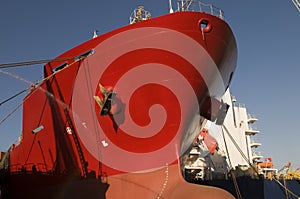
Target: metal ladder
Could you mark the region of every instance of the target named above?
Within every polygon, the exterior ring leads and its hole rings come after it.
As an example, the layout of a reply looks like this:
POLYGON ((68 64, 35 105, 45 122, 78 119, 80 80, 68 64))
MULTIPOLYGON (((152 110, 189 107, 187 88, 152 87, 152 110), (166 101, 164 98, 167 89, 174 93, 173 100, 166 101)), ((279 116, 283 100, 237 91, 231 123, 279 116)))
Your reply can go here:
POLYGON ((72 136, 74 140, 76 147, 80 160, 80 161, 82 168, 83 176, 86 177, 87 177, 88 171, 85 159, 83 153, 82 148, 81 148, 79 140, 75 131, 75 129, 73 125, 72 121, 69 114, 69 111, 66 107, 64 110, 66 117, 67 121, 72 132, 72 136))

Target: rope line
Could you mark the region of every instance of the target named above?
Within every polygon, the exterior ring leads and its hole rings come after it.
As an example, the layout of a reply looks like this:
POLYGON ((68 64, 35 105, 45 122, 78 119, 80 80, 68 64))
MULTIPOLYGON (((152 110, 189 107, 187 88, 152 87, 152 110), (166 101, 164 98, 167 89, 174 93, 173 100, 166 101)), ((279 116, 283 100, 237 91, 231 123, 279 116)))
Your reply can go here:
POLYGON ((294 197, 298 199, 299 197, 300 199, 300 197, 295 194, 291 191, 278 180, 277 179, 273 177, 273 178, 280 186, 284 188, 286 192, 288 192, 294 197))
POLYGON ((71 66, 76 63, 79 62, 85 58, 86 57, 80 57, 79 59, 74 61, 63 68, 62 69, 55 72, 51 74, 46 77, 45 77, 40 80, 39 80, 37 84, 39 84, 43 83, 43 82, 48 80, 55 75, 63 71, 71 66))
POLYGON ((1 102, 0 105, 0 106, 9 101, 23 93, 29 90, 30 88, 31 87, 27 88, 16 94, 1 102))
POLYGON ((252 165, 250 161, 246 156, 238 145, 237 143, 231 135, 226 127, 223 124, 222 129, 223 131, 223 127, 224 128, 227 134, 235 146, 237 150, 238 150, 242 157, 249 165, 256 173, 258 176, 259 174, 259 173, 257 169, 258 168, 256 168, 252 165))
POLYGON ((24 102, 20 103, 10 112, 0 121, 0 125, 2 125, 2 123, 8 119, 12 114, 18 110, 18 107, 19 109, 22 105, 23 103, 24 102))
MULTIPOLYGON (((93 96, 92 87, 92 81, 89 63, 87 58, 87 60, 83 63, 84 72, 85 76, 85 81, 87 85, 87 91, 89 96, 93 96)), ((99 132, 99 128, 97 124, 97 118, 95 114, 92 114, 93 124, 96 137, 97 147, 98 156, 99 160, 101 160, 102 159, 102 155, 100 146, 101 144, 101 137, 99 132)), ((98 162, 98 172, 101 176, 105 175, 103 173, 102 165, 101 161, 99 161, 98 162)), ((91 111, 92 113, 93 111, 93 102, 94 102, 90 97, 89 99, 89 104, 91 111)))
MULTIPOLYGON (((287 189, 285 189, 286 199, 290 198, 289 197, 287 189)), ((285 178, 284 180, 283 178, 284 186, 285 187, 287 187, 286 182, 285 178)))
MULTIPOLYGON (((9 113, 0 121, 0 127, 4 121, 9 118, 12 114, 18 110, 18 108, 20 108, 27 99, 30 99, 28 98, 37 90, 33 90, 28 96, 28 97, 24 98, 24 100, 20 103, 9 113)), ((24 90, 30 90, 31 87, 28 88, 24 90)))
POLYGON ((222 134, 225 146, 226 152, 228 157, 230 170, 230 174, 231 174, 234 185, 234 186, 238 199, 242 199, 242 196, 240 191, 239 188, 236 177, 233 171, 232 170, 233 167, 232 166, 231 159, 229 155, 229 152, 227 144, 225 137, 223 127, 222 129, 222 134))
POLYGON ((36 60, 32 61, 18 62, 10 63, 0 64, 0 68, 8 68, 24 66, 40 64, 42 64, 50 62, 57 62, 71 60, 79 57, 77 56, 73 56, 75 57, 67 57, 51 59, 36 60))
MULTIPOLYGON (((62 69, 55 72, 48 76, 43 78, 36 83, 34 84, 35 88, 45 81, 49 80, 50 78, 76 63, 79 62, 91 54, 88 54, 85 56, 80 55, 78 56, 67 58, 59 58, 50 60, 51 61, 59 61, 75 59, 74 61, 63 68, 62 69), (78 58, 76 59, 74 58, 78 58)), ((37 89, 34 89, 29 95, 29 96, 24 99, 23 102, 20 103, 9 113, 0 121, 0 126, 1 126, 3 122, 7 120, 14 112, 18 110, 22 105, 37 89)), ((0 64, 0 68, 5 68, 16 66, 20 66, 21 64, 22 63, 24 66, 24 64, 31 65, 34 63, 36 63, 40 61, 32 61, 30 62, 23 62, 18 63, 6 64, 0 64)), ((23 93, 24 92, 28 90, 32 89, 32 83, 27 81, 29 83, 31 83, 30 87, 26 88, 24 91, 20 91, 23 93)), ((49 62, 49 60, 39 60, 41 61, 39 62, 49 62)), ((22 93, 20 93, 16 94, 16 96, 17 96, 22 93)), ((7 100, 4 101, 4 102, 5 103, 7 100)), ((3 103, 2 101, 2 103, 1 106, 3 103)))

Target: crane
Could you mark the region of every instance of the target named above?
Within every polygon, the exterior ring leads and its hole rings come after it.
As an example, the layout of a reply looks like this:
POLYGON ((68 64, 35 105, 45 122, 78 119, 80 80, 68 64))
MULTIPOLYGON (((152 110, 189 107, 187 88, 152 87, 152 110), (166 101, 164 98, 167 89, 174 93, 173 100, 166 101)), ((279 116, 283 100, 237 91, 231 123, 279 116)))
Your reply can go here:
POLYGON ((287 164, 277 171, 280 172, 287 173, 291 165, 291 162, 288 162, 287 164))
POLYGON ((299 180, 300 179, 300 175, 298 171, 300 170, 300 168, 296 168, 298 169, 294 169, 292 170, 287 172, 289 180, 290 179, 298 179, 299 180))
POLYGON ((292 0, 293 4, 295 5, 299 12, 300 12, 300 0, 292 0))

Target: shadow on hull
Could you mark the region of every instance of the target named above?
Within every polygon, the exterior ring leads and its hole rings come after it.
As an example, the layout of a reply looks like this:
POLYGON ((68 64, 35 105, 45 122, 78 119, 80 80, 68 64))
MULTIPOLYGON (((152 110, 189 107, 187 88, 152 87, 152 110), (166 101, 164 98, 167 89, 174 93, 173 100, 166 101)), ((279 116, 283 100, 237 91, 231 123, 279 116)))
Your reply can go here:
POLYGON ((0 199, 18 199, 22 198, 39 199, 60 199, 65 198, 80 199, 84 198, 93 199, 106 199, 106 193, 109 187, 109 184, 98 179, 73 179, 67 176, 58 176, 42 174, 13 174, 8 178, 6 177, 2 178, 1 186, 0 199), (21 187, 16 187, 15 184, 21 185, 21 187))

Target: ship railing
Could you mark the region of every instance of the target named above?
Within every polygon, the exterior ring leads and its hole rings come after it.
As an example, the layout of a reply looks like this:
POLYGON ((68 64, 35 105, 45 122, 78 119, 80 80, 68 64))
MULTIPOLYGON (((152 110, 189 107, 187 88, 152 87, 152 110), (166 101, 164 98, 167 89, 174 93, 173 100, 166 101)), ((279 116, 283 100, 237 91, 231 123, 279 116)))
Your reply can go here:
POLYGON ((246 105, 243 103, 236 103, 238 104, 234 105, 234 107, 241 108, 246 108, 246 105))
POLYGON ((255 151, 257 152, 252 152, 252 155, 253 157, 262 156, 262 154, 263 153, 259 152, 255 151))
POLYGON ((259 131, 257 126, 252 126, 254 125, 250 126, 249 126, 247 130, 254 131, 259 131))
POLYGON ((257 138, 255 139, 251 139, 251 143, 262 143, 259 141, 261 140, 257 138))
POLYGON ((50 167, 42 163, 35 164, 33 163, 26 163, 28 164, 20 165, 21 164, 10 165, 10 172, 13 173, 41 173, 46 174, 51 172, 47 169, 50 167))
POLYGON ((260 139, 256 138, 257 139, 251 139, 251 144, 260 144, 261 143, 260 139))
POLYGON ((249 114, 247 115, 248 121, 249 122, 247 123, 252 124, 258 120, 256 116, 257 115, 249 114))
POLYGON ((180 12, 189 11, 198 12, 202 12, 206 13, 219 17, 219 18, 224 20, 225 17, 224 14, 223 10, 220 9, 211 4, 205 4, 201 2, 198 0, 178 0, 177 3, 177 11, 180 12))
POLYGON ((248 114, 248 119, 257 119, 257 116, 253 114, 248 114))
POLYGON ((246 108, 246 104, 240 103, 238 105, 239 108, 246 108))

